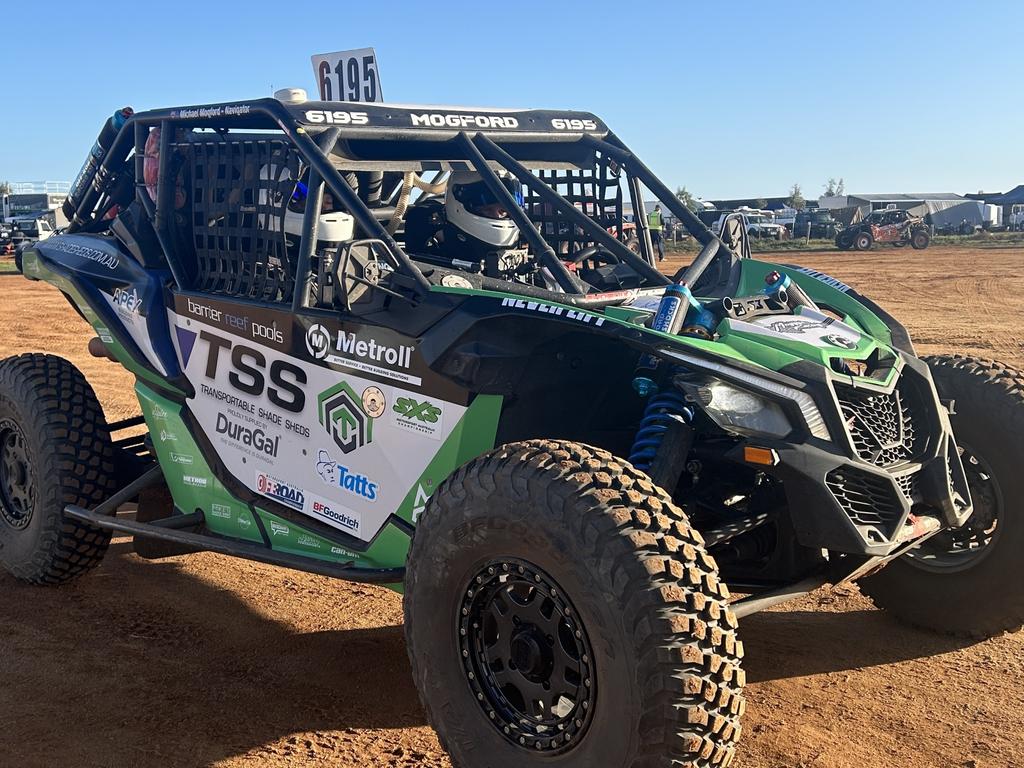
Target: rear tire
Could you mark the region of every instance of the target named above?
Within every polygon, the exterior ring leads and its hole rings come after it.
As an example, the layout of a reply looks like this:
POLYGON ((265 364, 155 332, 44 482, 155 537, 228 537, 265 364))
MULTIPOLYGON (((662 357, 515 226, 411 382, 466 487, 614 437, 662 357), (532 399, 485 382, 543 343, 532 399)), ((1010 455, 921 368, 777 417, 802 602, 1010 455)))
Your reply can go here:
POLYGON ((1024 486, 1024 384, 1024 373, 995 362, 956 355, 927 357, 940 397, 955 400, 955 415, 951 416, 976 510, 962 528, 941 533, 861 583, 862 590, 875 604, 912 624, 940 632, 966 637, 983 638, 1020 628, 1024 620, 1024 486))
POLYGON ((34 584, 60 584, 77 577, 100 562, 109 544, 109 533, 63 516, 64 507, 69 504, 91 508, 109 497, 114 469, 114 452, 104 415, 95 394, 79 370, 65 359, 51 355, 27 354, 0 360, 0 564, 16 578, 34 584))
POLYGON ((410 552, 406 584, 405 621, 410 662, 424 708, 455 765, 476 768, 528 768, 556 763, 562 768, 646 768, 658 765, 723 766, 732 761, 744 709, 742 647, 716 566, 679 507, 645 475, 607 452, 574 443, 535 440, 503 446, 458 470, 433 494, 418 526, 410 552))
POLYGON ((870 250, 874 242, 873 237, 870 233, 862 232, 856 235, 854 239, 854 248, 859 251, 865 251, 870 250))
POLYGON ((838 249, 844 251, 848 251, 852 247, 852 243, 850 239, 846 237, 845 238, 841 232, 835 236, 835 243, 838 249))
POLYGON ((927 248, 930 243, 930 235, 928 231, 922 228, 914 231, 911 236, 911 246, 917 250, 922 250, 927 248))
POLYGON ((635 236, 627 239, 624 244, 629 250, 638 255, 639 255, 640 251, 640 246, 639 239, 635 236))

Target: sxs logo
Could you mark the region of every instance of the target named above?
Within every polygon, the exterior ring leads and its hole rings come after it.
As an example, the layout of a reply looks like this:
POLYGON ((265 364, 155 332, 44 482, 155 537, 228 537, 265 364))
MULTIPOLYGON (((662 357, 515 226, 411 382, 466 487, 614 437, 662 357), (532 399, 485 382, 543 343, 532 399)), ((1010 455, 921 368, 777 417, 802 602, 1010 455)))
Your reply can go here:
POLYGON ((216 380, 223 352, 230 352, 230 364, 232 368, 228 375, 230 386, 242 393, 258 397, 265 392, 269 401, 281 409, 294 413, 301 413, 305 405, 305 393, 303 387, 307 380, 305 370, 284 360, 273 360, 269 364, 264 354, 259 350, 203 330, 198 337, 208 344, 208 353, 204 375, 207 379, 216 380))
POLYGON ((397 413, 403 418, 410 420, 414 419, 422 422, 432 424, 437 422, 441 414, 441 409, 431 403, 427 399, 421 402, 409 397, 398 397, 392 411, 397 413))
POLYGON ((318 395, 318 417, 320 423, 342 451, 347 454, 372 441, 373 419, 365 412, 362 401, 347 382, 342 381, 318 395))

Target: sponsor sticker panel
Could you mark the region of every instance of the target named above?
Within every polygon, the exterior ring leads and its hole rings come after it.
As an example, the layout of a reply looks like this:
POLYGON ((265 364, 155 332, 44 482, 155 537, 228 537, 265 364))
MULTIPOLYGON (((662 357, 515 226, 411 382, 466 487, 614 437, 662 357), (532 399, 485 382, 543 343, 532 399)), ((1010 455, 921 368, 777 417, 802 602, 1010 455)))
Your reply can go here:
POLYGON ((396 510, 466 410, 466 406, 422 393, 416 388, 426 370, 412 340, 405 341, 386 329, 353 329, 315 324, 295 335, 293 349, 279 350, 277 337, 266 337, 254 326, 273 329, 275 319, 231 309, 223 303, 179 299, 178 311, 171 316, 176 350, 195 393, 187 406, 230 473, 257 494, 362 540, 370 540, 396 510))

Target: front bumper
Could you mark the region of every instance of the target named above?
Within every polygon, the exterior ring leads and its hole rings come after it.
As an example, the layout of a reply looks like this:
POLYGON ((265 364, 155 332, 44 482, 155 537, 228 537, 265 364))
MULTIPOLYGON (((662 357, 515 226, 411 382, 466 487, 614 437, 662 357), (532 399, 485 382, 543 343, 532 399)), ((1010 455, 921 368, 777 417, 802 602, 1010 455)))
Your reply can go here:
MULTIPOLYGON (((965 475, 945 408, 941 405, 926 365, 916 360, 908 360, 898 379, 889 388, 836 384, 826 389, 832 396, 833 424, 844 424, 845 430, 830 443, 818 440, 790 443, 751 439, 745 443, 773 448, 780 461, 766 471, 783 483, 791 519, 799 542, 804 546, 873 557, 885 557, 905 547, 908 542, 941 528, 960 527, 973 511, 965 475), (867 402, 871 417, 880 421, 870 430, 850 404, 850 395, 857 406, 867 402)), ((821 393, 819 389, 818 407, 829 407, 821 393)), ((737 447, 734 457, 741 461, 743 445, 737 447)))

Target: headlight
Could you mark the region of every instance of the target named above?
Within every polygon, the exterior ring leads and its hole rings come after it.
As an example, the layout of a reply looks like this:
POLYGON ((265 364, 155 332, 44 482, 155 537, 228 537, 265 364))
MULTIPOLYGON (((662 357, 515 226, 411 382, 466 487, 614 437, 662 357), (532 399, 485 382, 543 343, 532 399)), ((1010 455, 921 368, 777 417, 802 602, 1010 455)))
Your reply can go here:
POLYGON ((783 410, 778 404, 758 394, 713 377, 707 377, 695 382, 680 378, 675 381, 687 392, 688 397, 699 405, 716 424, 726 431, 744 435, 767 435, 782 439, 792 432, 793 427, 783 410))
POLYGON ((750 385, 751 390, 764 392, 793 402, 800 411, 810 434, 818 439, 831 440, 831 435, 822 415, 810 395, 797 389, 735 369, 725 365, 695 357, 674 349, 661 349, 660 354, 679 360, 698 370, 721 372, 729 377, 750 385))

